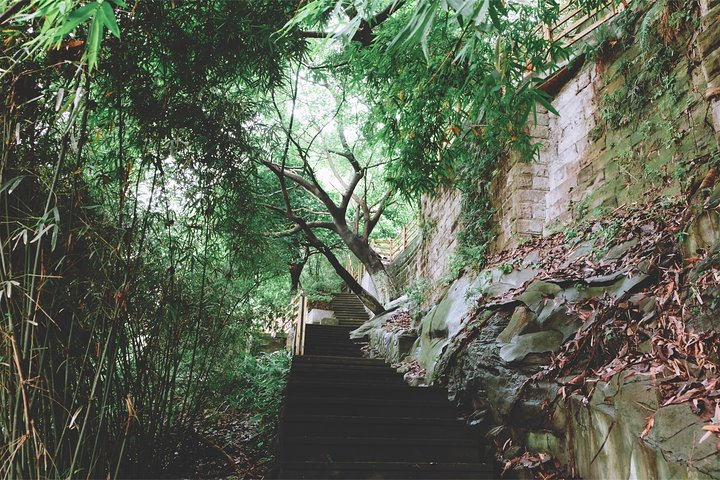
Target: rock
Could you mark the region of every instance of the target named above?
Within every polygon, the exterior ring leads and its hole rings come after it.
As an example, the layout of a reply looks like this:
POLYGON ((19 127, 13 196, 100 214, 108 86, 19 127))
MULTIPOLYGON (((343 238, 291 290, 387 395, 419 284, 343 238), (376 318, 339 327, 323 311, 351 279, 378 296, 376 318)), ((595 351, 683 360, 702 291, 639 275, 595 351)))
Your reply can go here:
MULTIPOLYGON (((539 452, 553 454, 563 450, 562 444, 563 440, 558 436, 552 432, 546 431, 532 431, 527 434, 525 441, 528 450, 534 452, 539 452)), ((568 458, 564 459, 558 459, 564 464, 568 464, 568 458)))
POLYGON ((625 296, 625 295, 641 285, 650 278, 650 276, 642 273, 636 273, 635 275, 624 277, 613 284, 608 290, 614 299, 618 300, 625 296))
POLYGON ((677 463, 691 467, 701 474, 698 478, 720 478, 720 455, 716 447, 717 439, 712 439, 699 444, 699 440, 705 432, 701 429, 704 423, 692 413, 688 404, 664 406, 655 413, 654 427, 647 439, 647 443, 662 451, 663 457, 670 463, 677 463))
POLYGON ((482 273, 481 273, 473 284, 472 289, 478 292, 483 296, 489 299, 502 297, 510 291, 519 288, 534 278, 538 273, 540 269, 530 268, 515 269, 508 273, 498 268, 485 269, 482 273))
POLYGON ((607 263, 611 261, 617 260, 621 258, 627 254, 630 250, 638 245, 638 239, 635 238, 624 242, 613 247, 601 258, 601 263, 607 263))
POLYGON ((544 331, 528 334, 515 336, 510 343, 503 346, 500 350, 499 355, 502 360, 509 363, 522 360, 528 355, 532 353, 543 353, 556 351, 562 343, 563 337, 563 333, 556 331, 544 331))
POLYGON ((562 288, 556 284, 543 281, 535 281, 528 286, 523 293, 515 298, 519 301, 523 303, 534 312, 538 313, 544 305, 546 297, 553 297, 561 292, 562 288))
POLYGON ((563 268, 566 268, 580 258, 589 254, 593 251, 594 245, 594 240, 589 240, 580 243, 571 250, 568 254, 566 260, 563 264, 563 268))
POLYGON ((522 261, 521 266, 525 269, 532 266, 532 265, 536 264, 541 260, 541 256, 539 250, 532 250, 529 254, 528 253, 522 261))
POLYGON ((427 378, 433 378, 434 370, 439 359, 441 352, 451 338, 457 334, 468 319, 467 315, 473 303, 468 294, 472 289, 474 284, 466 275, 453 283, 441 300, 420 322, 420 336, 416 351, 417 359, 421 366, 427 370, 427 378))
POLYGON ((508 325, 498 337, 497 341, 501 343, 509 343, 513 337, 522 333, 526 328, 534 323, 535 319, 535 315, 526 307, 522 306, 517 306, 508 325))
POLYGON ((373 318, 373 319, 366 322, 358 328, 350 332, 350 339, 365 339, 369 337, 370 332, 374 331, 375 329, 379 329, 382 325, 391 315, 389 313, 379 316, 373 318))
POLYGON ((412 303, 407 296, 403 296, 386 305, 386 311, 379 315, 376 315, 355 330, 351 331, 350 336, 353 339, 361 339, 368 338, 369 333, 374 330, 380 328, 383 323, 390 319, 403 309, 408 310, 412 307, 412 303))
POLYGON ((685 257, 692 257, 696 256, 699 249, 710 250, 720 239, 720 214, 716 211, 705 211, 696 216, 687 229, 687 236, 682 244, 683 253, 685 257))
POLYGON ((537 316, 537 325, 543 330, 555 330, 561 332, 563 342, 575 334, 578 330, 580 325, 578 324, 577 319, 569 315, 565 303, 561 298, 555 299, 547 299, 545 305, 537 316))

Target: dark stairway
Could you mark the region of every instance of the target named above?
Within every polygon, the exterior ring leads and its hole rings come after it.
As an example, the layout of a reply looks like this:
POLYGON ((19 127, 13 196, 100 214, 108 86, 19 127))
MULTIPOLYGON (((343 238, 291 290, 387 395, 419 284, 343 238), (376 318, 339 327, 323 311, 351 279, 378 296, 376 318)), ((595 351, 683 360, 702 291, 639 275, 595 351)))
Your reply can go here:
POLYGON ((292 479, 460 479, 494 478, 493 469, 481 461, 481 445, 464 421, 458 419, 456 410, 448 401, 444 389, 407 386, 397 372, 382 361, 361 358, 358 346, 351 343, 344 327, 307 325, 305 356, 294 356, 289 376, 280 428, 278 460, 274 474, 275 478, 292 479))
POLYGON ((341 293, 335 295, 331 302, 335 316, 340 326, 344 326, 356 328, 363 324, 369 317, 368 313, 360 299, 354 293, 341 293))
POLYGON ((357 327, 327 325, 323 325, 305 324, 305 348, 304 353, 309 356, 318 355, 361 357, 361 352, 360 348, 362 344, 356 343, 350 340, 350 332, 357 327))

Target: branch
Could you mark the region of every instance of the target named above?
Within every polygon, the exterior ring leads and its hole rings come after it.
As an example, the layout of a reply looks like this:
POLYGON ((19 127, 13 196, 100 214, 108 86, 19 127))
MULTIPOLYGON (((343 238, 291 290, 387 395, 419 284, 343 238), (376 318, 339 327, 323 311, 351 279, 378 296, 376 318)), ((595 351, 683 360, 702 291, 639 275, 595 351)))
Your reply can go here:
POLYGON ((261 162, 278 176, 288 178, 301 187, 310 193, 323 203, 327 207, 328 211, 333 218, 337 219, 342 213, 329 196, 316 182, 311 182, 300 175, 288 170, 281 168, 283 167, 267 160, 261 160, 261 162))
POLYGON ((366 240, 378 222, 380 218, 384 211, 390 203, 388 201, 393 195, 393 190, 388 190, 381 200, 377 210, 375 212, 365 228, 364 236, 366 240))
POLYGON ((342 212, 346 212, 351 198, 364 210, 367 210, 367 204, 358 196, 354 192, 359 182, 363 177, 363 170, 356 171, 349 185, 344 180, 337 170, 333 161, 330 155, 331 152, 337 154, 337 152, 327 151, 327 160, 332 172, 341 185, 345 189, 345 193, 342 196, 340 207, 339 207, 342 212))
MULTIPOLYGON (((345 150, 344 152, 333 152, 346 158, 353 168, 355 174, 347 187, 342 199, 340 207, 341 211, 345 212, 354 193, 355 189, 364 175, 364 171, 354 154, 345 136, 342 123, 338 123, 338 134, 342 145, 345 150)), ((367 204, 364 202, 357 202, 363 209, 367 211, 367 204)))
POLYGON ((346 151, 342 153, 334 152, 348 159, 351 164, 356 172, 360 171, 361 167, 348 143, 344 133, 343 125, 339 121, 338 126, 338 133, 342 145, 345 150, 346 151))
MULTIPOLYGON (((362 19, 358 28, 351 39, 351 41, 355 41, 367 47, 371 44, 374 39, 373 29, 385 21, 405 4, 407 0, 394 0, 391 4, 368 20, 362 19)), ((304 38, 327 38, 333 36, 333 32, 313 31, 299 31, 300 36, 304 38)))
MULTIPOLYGON (((328 229, 333 231, 337 231, 335 224, 331 222, 306 222, 307 228, 323 228, 328 229)), ((304 227, 300 224, 296 224, 296 226, 289 230, 278 232, 272 234, 273 237, 284 237, 292 235, 298 233, 302 231, 304 227)), ((286 218, 290 218, 287 215, 283 214, 286 218)), ((294 220, 291 217, 290 220, 294 220)))

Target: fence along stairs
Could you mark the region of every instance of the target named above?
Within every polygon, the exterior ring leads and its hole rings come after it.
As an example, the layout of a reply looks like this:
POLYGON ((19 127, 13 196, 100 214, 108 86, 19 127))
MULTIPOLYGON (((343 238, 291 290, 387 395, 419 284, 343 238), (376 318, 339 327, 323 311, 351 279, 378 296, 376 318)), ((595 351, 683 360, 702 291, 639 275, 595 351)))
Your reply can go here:
POLYGON ((355 327, 341 326, 307 325, 304 355, 295 355, 292 361, 280 424, 278 457, 272 477, 286 479, 443 479, 496 478, 496 472, 481 459, 482 445, 471 429, 457 415, 456 409, 448 402, 446 390, 433 387, 409 387, 394 369, 380 360, 362 358, 360 347, 349 339, 349 332, 355 327))

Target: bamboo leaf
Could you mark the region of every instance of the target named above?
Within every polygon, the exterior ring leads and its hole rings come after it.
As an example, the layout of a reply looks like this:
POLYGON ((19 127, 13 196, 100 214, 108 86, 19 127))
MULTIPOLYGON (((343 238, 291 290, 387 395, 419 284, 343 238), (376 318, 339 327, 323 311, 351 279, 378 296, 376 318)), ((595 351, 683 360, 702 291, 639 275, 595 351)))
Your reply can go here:
POLYGON ((92 2, 80 7, 69 14, 67 20, 63 25, 61 25, 55 33, 55 39, 60 40, 68 34, 73 31, 81 24, 90 19, 94 12, 98 10, 99 4, 96 2, 92 2))
POLYGON ((104 24, 113 35, 119 39, 120 37, 120 30, 118 25, 112 8, 108 2, 103 2, 102 7, 103 12, 104 16, 104 24))
POLYGON ((534 92, 535 99, 544 107, 550 112, 556 115, 559 115, 559 113, 553 106, 549 101, 549 96, 544 92, 540 90, 535 89, 534 92))
POLYGON ((88 41, 87 51, 88 67, 91 71, 97 64, 97 60, 100 48, 103 29, 104 29, 104 15, 103 10, 96 10, 96 12, 90 30, 88 41))
POLYGON ((7 190, 10 195, 14 190, 26 176, 22 175, 22 176, 15 177, 9 180, 3 184, 0 188, 0 194, 7 190))

